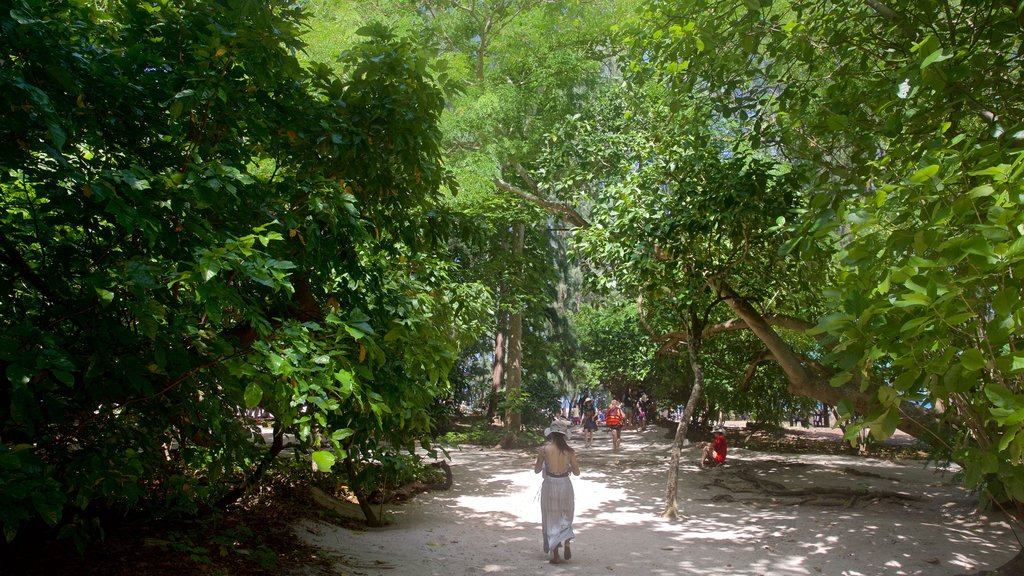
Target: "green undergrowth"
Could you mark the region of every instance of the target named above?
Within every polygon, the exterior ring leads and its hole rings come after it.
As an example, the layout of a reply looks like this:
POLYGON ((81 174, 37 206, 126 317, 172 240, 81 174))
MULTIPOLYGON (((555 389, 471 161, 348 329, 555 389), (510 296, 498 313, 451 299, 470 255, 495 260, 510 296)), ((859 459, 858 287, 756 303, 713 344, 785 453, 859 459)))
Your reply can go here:
MULTIPOLYGON (((474 419, 457 423, 453 430, 438 438, 443 444, 451 446, 468 445, 473 446, 494 447, 499 445, 506 436, 506 431, 504 427, 496 426, 483 419, 474 419)), ((536 446, 545 441, 541 430, 527 429, 518 433, 517 438, 520 446, 536 446)))

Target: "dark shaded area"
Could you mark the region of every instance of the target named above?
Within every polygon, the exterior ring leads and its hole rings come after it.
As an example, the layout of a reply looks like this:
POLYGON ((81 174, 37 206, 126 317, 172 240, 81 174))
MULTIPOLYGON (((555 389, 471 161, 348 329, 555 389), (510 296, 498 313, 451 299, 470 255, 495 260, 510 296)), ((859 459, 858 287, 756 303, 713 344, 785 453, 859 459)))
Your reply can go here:
POLYGON ((973 576, 1019 576, 1024 574, 1024 549, 1022 549, 1014 558, 996 570, 973 573, 973 576))
POLYGON ((70 541, 50 541, 19 538, 19 547, 0 546, 0 572, 6 576, 38 576, 75 574, 81 576, 142 576, 223 575, 275 576, 302 568, 313 574, 329 566, 321 551, 301 544, 292 533, 292 524, 301 517, 322 516, 323 512, 313 505, 298 486, 278 487, 256 501, 199 521, 181 522, 173 521, 126 522, 116 528, 109 529, 103 542, 93 546, 84 553, 79 553, 70 541))

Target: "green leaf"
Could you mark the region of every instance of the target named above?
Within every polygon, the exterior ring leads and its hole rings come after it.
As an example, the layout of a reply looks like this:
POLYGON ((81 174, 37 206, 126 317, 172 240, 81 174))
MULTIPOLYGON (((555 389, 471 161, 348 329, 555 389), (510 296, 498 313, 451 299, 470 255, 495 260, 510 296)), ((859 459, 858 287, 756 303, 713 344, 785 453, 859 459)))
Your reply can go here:
POLYGON ((1021 429, 1019 425, 1010 428, 1005 431, 1000 439, 997 450, 1000 452, 1004 451, 1014 439, 1021 429))
POLYGON ((830 385, 833 387, 840 387, 852 380, 852 372, 841 372, 830 379, 830 385))
POLYGON ((982 475, 995 474, 999 469, 999 462, 997 456, 991 452, 986 451, 981 454, 980 467, 982 475))
POLYGON ((908 332, 912 331, 921 326, 931 322, 933 317, 927 316, 920 316, 922 317, 913 318, 904 323, 900 329, 900 332, 908 332))
POLYGON ((999 164, 999 165, 987 167, 983 169, 971 172, 970 176, 990 176, 997 181, 1005 181, 1007 178, 1007 174, 1011 168, 1011 166, 1007 164, 999 164))
MULTIPOLYGON (((987 398, 994 406, 1009 410, 1015 410, 1018 404, 1017 398, 1011 390, 1000 384, 992 382, 986 385, 984 391, 987 398)), ((1024 401, 1020 403, 1024 406, 1024 401)))
POLYGON ((964 241, 961 247, 965 252, 989 258, 993 258, 996 256, 989 242, 982 236, 974 236, 964 241))
POLYGON ((271 352, 266 355, 268 366, 275 374, 280 374, 284 372, 287 367, 287 362, 283 357, 276 353, 271 352))
POLYGON ((115 295, 112 291, 100 288, 96 288, 95 290, 98 295, 103 303, 108 304, 112 302, 115 295))
POLYGON ((38 514, 44 521, 48 525, 52 527, 57 525, 62 517, 63 505, 63 499, 62 494, 55 498, 53 494, 46 494, 38 492, 32 492, 31 499, 34 508, 38 514))
POLYGON ((972 198, 984 197, 991 196, 994 192, 994 188, 990 185, 986 184, 974 188, 968 192, 968 196, 972 198))
POLYGON ((249 383, 244 392, 244 400, 247 407, 252 408, 257 407, 262 399, 263 391, 259 385, 255 383, 249 383))
POLYGON ((914 292, 921 294, 927 294, 929 289, 917 283, 912 279, 908 279, 903 283, 906 287, 914 292))
POLYGON ((340 385, 340 387, 336 389, 341 398, 346 398, 352 395, 355 385, 355 380, 352 373, 346 370, 339 370, 334 374, 334 378, 340 385))
POLYGON ((893 303, 893 306, 900 308, 918 306, 928 306, 932 303, 932 299, 927 294, 907 293, 902 295, 897 301, 893 303))
POLYGON ((883 386, 878 388, 878 398, 881 404, 887 406, 899 403, 898 402, 898 394, 894 389, 887 386, 883 386))
POLYGON ((973 312, 964 312, 962 313, 954 314, 944 318, 945 322, 952 326, 956 326, 977 317, 973 312))
POLYGON ((992 308, 999 316, 1004 317, 1010 316, 1020 304, 1020 297, 1019 290, 1012 287, 1004 287, 997 291, 992 297, 991 304, 992 308))
POLYGON ((312 453, 311 458, 316 466, 316 470, 322 472, 330 472, 337 459, 334 453, 322 450, 320 451, 316 451, 312 453))
POLYGON ((927 67, 936 62, 940 62, 952 58, 952 55, 943 54, 941 47, 927 55, 920 64, 920 68, 923 69, 927 67))
POLYGON ((879 417, 874 420, 867 423, 870 429, 871 436, 878 441, 883 441, 893 435, 900 420, 898 409, 893 408, 886 411, 879 417))
POLYGON ((353 435, 355 432, 354 430, 347 428, 342 428, 344 429, 339 429, 332 432, 331 437, 333 441, 338 442, 353 435))
POLYGON ((972 348, 964 351, 961 355, 960 360, 961 364, 966 370, 973 371, 981 370, 986 364, 985 360, 981 352, 977 349, 972 348))
POLYGON ((357 340, 362 338, 368 334, 360 329, 354 326, 346 324, 345 327, 346 332, 353 338, 357 340))
POLYGON ((934 164, 918 170, 909 178, 911 182, 920 184, 927 181, 937 174, 939 170, 939 166, 934 164))
POLYGON ((1018 372, 1024 369, 1024 353, 1014 353, 1012 356, 1012 360, 1010 370, 1012 372, 1018 372))

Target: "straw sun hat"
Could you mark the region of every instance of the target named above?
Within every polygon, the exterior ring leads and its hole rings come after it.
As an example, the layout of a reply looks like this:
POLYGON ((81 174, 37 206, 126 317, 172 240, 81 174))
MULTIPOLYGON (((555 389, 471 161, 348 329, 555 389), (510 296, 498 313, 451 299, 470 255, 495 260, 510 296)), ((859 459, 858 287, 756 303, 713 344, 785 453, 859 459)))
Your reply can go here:
POLYGON ((544 436, 546 437, 552 433, 562 434, 566 440, 570 439, 569 425, 568 421, 556 419, 544 431, 544 436))

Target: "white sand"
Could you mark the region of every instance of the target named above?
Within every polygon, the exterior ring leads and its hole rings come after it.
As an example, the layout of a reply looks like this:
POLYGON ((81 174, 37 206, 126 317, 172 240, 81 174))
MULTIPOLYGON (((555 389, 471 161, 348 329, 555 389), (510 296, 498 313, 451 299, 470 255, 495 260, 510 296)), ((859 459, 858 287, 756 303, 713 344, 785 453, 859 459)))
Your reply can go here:
POLYGON ((295 527, 298 536, 333 558, 335 574, 403 576, 500 574, 743 575, 810 575, 865 576, 888 575, 955 575, 995 568, 1015 555, 1019 546, 1007 523, 998 515, 976 513, 977 498, 959 487, 951 471, 940 472, 920 461, 896 461, 840 456, 775 454, 731 448, 726 467, 701 471, 696 465, 697 447, 685 448, 679 474, 679 520, 661 520, 671 444, 660 430, 649 429, 647 433, 623 433, 623 451, 613 453, 608 435, 599 431, 594 448, 586 449, 575 430, 571 444, 576 448, 583 475, 573 478, 576 496, 574 558, 555 567, 542 550, 538 496, 541 478, 532 472, 532 452, 471 448, 452 452, 453 489, 417 495, 411 503, 385 507, 388 527, 355 531, 319 522, 304 521, 295 527), (841 487, 897 492, 922 498, 911 502, 876 501, 852 505, 793 504, 794 499, 777 499, 735 476, 739 471, 784 485, 788 489, 841 487), (850 468, 868 473, 851 475, 850 468))

